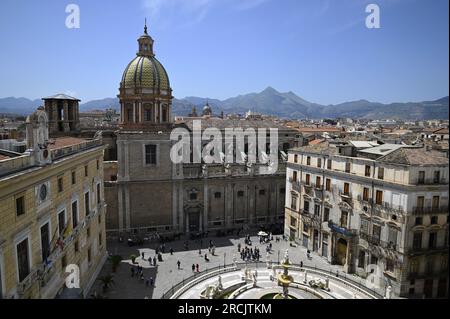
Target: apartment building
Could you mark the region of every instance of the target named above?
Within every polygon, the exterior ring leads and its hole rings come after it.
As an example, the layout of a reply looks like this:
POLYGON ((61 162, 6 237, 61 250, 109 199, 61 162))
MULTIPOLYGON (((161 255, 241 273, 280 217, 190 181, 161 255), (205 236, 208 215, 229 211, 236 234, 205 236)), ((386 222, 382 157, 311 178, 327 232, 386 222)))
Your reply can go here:
POLYGON ((67 291, 65 280, 69 274, 66 270, 68 265, 78 265, 80 288, 70 291, 81 297, 86 295, 106 259, 105 222, 105 207, 103 185, 103 147, 101 139, 83 139, 72 137, 61 137, 50 139, 48 133, 48 118, 46 112, 41 108, 27 118, 27 152, 18 156, 0 158, 0 298, 53 298, 64 295, 67 291))
POLYGON ((442 153, 427 149, 394 144, 379 145, 373 142, 325 142, 293 149, 288 153, 286 197, 285 235, 334 264, 342 265, 345 271, 365 277, 370 276, 382 290, 391 285, 394 295, 415 298, 435 298, 448 296, 448 159, 442 153))

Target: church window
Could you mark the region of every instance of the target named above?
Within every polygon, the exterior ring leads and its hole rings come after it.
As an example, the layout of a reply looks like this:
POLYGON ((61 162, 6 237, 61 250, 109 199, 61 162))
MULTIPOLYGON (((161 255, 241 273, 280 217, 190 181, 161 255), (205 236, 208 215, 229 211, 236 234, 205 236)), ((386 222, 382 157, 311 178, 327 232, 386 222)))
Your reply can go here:
POLYGON ((156 165, 157 163, 157 146, 155 145, 145 145, 145 163, 148 165, 156 165))

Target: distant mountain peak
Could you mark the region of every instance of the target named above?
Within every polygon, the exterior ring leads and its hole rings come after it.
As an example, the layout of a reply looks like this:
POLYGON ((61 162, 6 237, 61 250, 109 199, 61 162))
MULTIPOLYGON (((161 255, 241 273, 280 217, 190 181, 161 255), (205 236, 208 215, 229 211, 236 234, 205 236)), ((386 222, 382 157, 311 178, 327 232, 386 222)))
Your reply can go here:
POLYGON ((260 93, 269 93, 273 94, 274 93, 278 94, 279 92, 277 90, 270 86, 269 86, 260 93))

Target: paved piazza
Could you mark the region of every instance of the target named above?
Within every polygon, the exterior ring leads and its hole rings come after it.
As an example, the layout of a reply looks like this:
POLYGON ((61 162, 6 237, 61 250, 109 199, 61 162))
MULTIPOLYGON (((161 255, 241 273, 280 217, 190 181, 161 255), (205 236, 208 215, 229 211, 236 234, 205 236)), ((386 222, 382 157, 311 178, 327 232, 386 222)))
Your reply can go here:
MULTIPOLYGON (((245 248, 244 238, 232 237, 210 237, 202 239, 201 255, 199 254, 200 244, 198 240, 189 240, 189 245, 187 251, 184 247, 185 240, 169 242, 165 244, 165 251, 162 255, 163 261, 157 262, 156 266, 148 264, 148 256, 154 257, 156 249, 161 243, 145 243, 140 247, 128 247, 127 242, 108 241, 108 254, 113 255, 121 255, 123 260, 114 274, 109 260, 104 266, 100 273, 99 278, 110 274, 114 275, 114 284, 103 293, 102 284, 100 280, 96 281, 91 290, 90 295, 97 293, 111 299, 159 299, 168 291, 176 292, 182 285, 182 281, 186 285, 194 279, 198 283, 194 285, 190 284, 190 289, 182 293, 178 298, 185 298, 198 299, 208 285, 213 285, 217 283, 219 272, 216 276, 213 272, 224 271, 224 263, 228 267, 227 272, 220 274, 225 288, 238 283, 242 278, 245 266, 238 251, 238 244, 245 248), (131 254, 136 256, 136 263, 143 267, 144 280, 140 280, 137 276, 131 277, 131 254), (211 239, 216 248, 214 257, 209 253, 207 248, 211 239), (192 264, 199 264, 199 273, 192 271, 192 264), (153 278, 154 286, 146 285, 146 278, 153 278), (238 269, 232 269, 234 255, 238 263, 238 269), (203 256, 208 253, 209 263, 203 256), (174 251, 172 256, 169 251, 171 247, 174 251), (180 270, 176 263, 180 260, 180 270), (202 276, 207 279, 201 281, 202 276), (144 252, 144 261, 141 257, 144 252)), ((318 289, 322 295, 318 296, 305 292, 303 283, 304 279, 304 272, 297 267, 292 267, 289 271, 294 280, 293 286, 298 284, 299 288, 289 288, 289 294, 296 298, 370 298, 365 294, 342 281, 347 278, 364 286, 365 280, 354 275, 345 274, 340 266, 328 264, 325 259, 314 254, 308 260, 306 249, 300 246, 291 247, 289 242, 282 240, 278 242, 273 240, 270 258, 274 263, 281 262, 287 248, 289 252, 289 259, 291 264, 298 264, 303 263, 305 269, 309 267, 307 280, 329 278, 330 293, 326 293, 324 289, 318 289), (315 272, 313 268, 327 272, 322 274, 315 272), (339 277, 335 278, 337 272, 339 277)), ((258 299, 264 295, 281 292, 281 287, 278 287, 276 281, 271 281, 270 277, 273 272, 266 267, 266 244, 260 244, 257 236, 251 237, 253 245, 248 247, 260 249, 261 257, 258 263, 248 262, 248 267, 252 270, 258 268, 257 287, 250 289, 235 297, 242 298, 258 299)))

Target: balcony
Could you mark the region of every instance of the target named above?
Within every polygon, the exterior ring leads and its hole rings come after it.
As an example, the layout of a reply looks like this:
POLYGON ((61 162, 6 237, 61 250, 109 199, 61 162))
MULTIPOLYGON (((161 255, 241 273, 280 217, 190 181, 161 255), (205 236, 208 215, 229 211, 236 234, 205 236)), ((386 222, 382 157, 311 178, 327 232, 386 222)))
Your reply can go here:
POLYGON ((370 244, 368 245, 373 245, 381 247, 387 250, 397 251, 397 244, 393 242, 389 241, 382 241, 378 236, 374 236, 369 234, 365 232, 360 231, 359 236, 359 238, 364 240, 368 242, 370 244))
POLYGON ((413 207, 412 212, 413 215, 419 215, 438 214, 448 214, 448 206, 442 206, 438 207, 413 207))
POLYGON ((339 233, 347 237, 353 237, 357 235, 358 231, 354 229, 350 229, 346 227, 340 226, 339 226, 330 220, 328 223, 328 227, 334 232, 339 233))
POLYGON ((373 215, 378 216, 386 219, 390 219, 391 215, 396 215, 400 217, 407 215, 403 207, 398 205, 393 205, 389 203, 385 202, 381 202, 380 204, 375 203, 373 207, 373 215))
POLYGON ((306 194, 312 197, 313 195, 312 189, 312 185, 303 184, 304 188, 304 190, 305 194, 306 194))
POLYGON ((301 186, 300 182, 296 181, 294 182, 293 183, 292 181, 291 186, 293 190, 299 192, 300 194, 301 190, 301 186))
POLYGON ((373 200, 370 198, 364 199, 362 195, 358 195, 357 198, 358 201, 363 205, 369 205, 373 204, 373 200))
POLYGON ((352 197, 351 193, 347 192, 339 191, 339 195, 343 198, 348 199, 352 199, 352 197))
POLYGON ((424 254, 428 255, 429 254, 448 253, 449 247, 448 245, 440 245, 442 246, 426 247, 412 247, 407 250, 407 253, 410 255, 420 255, 424 254))

